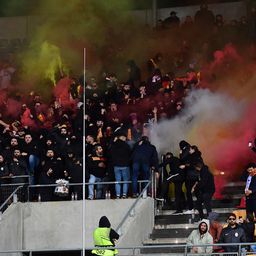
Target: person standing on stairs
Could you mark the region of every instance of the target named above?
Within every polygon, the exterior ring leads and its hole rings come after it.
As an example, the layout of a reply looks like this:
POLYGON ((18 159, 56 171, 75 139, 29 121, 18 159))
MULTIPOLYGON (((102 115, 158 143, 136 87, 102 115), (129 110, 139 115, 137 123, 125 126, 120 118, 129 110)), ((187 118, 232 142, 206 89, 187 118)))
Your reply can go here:
POLYGON ((180 159, 181 163, 180 168, 184 173, 185 177, 186 195, 187 199, 187 204, 188 210, 183 213, 188 214, 192 214, 194 211, 194 206, 192 194, 192 189, 198 179, 199 174, 195 169, 195 165, 199 162, 203 162, 201 155, 201 153, 196 146, 192 146, 187 142, 183 140, 179 143, 180 151, 180 159))
POLYGON ((192 188, 192 193, 194 192, 197 199, 196 203, 195 203, 197 210, 198 210, 200 219, 202 219, 205 217, 203 212, 203 208, 202 203, 205 207, 207 212, 207 218, 212 211, 211 203, 213 195, 215 192, 215 188, 214 177, 206 165, 202 162, 198 162, 195 166, 196 171, 199 173, 198 180, 192 188))
POLYGON ((250 163, 247 168, 248 176, 246 182, 245 190, 246 202, 246 212, 247 216, 254 214, 254 217, 256 217, 256 164, 254 163, 250 163))
POLYGON ((175 204, 176 210, 173 214, 183 214, 183 207, 184 195, 182 189, 182 185, 184 181, 184 174, 180 168, 179 169, 180 162, 179 158, 175 157, 171 152, 166 152, 165 157, 163 163, 159 166, 163 166, 164 171, 163 176, 163 184, 162 182, 160 197, 156 199, 163 202, 167 196, 170 182, 173 182, 175 186, 175 204))

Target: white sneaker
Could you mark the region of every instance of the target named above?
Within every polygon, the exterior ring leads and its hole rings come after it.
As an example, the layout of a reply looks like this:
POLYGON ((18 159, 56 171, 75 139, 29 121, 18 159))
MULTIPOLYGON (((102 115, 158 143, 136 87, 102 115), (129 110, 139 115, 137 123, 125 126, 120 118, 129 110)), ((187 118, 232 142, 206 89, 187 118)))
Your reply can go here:
POLYGON ((165 199, 163 198, 156 198, 157 201, 162 201, 163 203, 165 199))
POLYGON ((190 210, 189 210, 182 212, 185 214, 193 214, 194 213, 194 209, 190 210))

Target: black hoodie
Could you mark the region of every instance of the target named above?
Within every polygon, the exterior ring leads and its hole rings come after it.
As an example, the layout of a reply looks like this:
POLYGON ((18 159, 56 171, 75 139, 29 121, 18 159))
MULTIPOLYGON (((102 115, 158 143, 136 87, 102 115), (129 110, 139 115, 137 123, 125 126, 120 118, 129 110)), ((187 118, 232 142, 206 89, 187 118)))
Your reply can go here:
POLYGON ((131 150, 129 146, 126 142, 119 139, 117 139, 117 141, 113 143, 112 147, 110 149, 110 153, 111 159, 113 166, 125 167, 130 165, 131 157, 131 150))
POLYGON ((110 222, 106 216, 102 216, 99 221, 99 227, 102 228, 110 228, 110 232, 109 236, 111 241, 113 244, 114 245, 115 245, 114 240, 118 240, 119 239, 119 235, 116 231, 111 228, 111 226, 110 222))

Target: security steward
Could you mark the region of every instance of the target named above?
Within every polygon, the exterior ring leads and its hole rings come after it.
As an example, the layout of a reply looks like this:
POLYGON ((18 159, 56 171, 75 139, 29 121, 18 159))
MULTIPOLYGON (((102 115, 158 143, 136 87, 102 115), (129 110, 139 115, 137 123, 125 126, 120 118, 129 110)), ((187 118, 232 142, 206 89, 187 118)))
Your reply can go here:
MULTIPOLYGON (((95 229, 93 234, 94 242, 95 247, 114 247, 115 245, 115 241, 119 239, 119 235, 116 231, 111 228, 111 226, 110 222, 106 216, 102 216, 99 221, 99 225, 100 226, 95 229)), ((92 254, 104 256, 113 256, 117 254, 118 253, 117 249, 94 249, 93 251, 92 249, 92 254)))

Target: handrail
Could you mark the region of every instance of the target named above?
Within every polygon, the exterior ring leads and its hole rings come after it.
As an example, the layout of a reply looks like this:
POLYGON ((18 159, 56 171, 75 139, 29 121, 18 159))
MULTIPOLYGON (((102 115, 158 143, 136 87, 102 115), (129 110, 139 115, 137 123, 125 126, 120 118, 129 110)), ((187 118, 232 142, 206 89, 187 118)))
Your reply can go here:
POLYGON ((119 224, 116 229, 117 231, 120 230, 124 223, 131 213, 132 211, 135 207, 140 199, 147 190, 150 184, 152 183, 150 179, 148 182, 148 183, 142 191, 138 197, 127 212, 125 216, 123 218, 119 224))
POLYGON ((3 208, 16 193, 19 189, 23 188, 23 186, 20 186, 16 188, 12 193, 5 201, 0 207, 0 212, 3 208))
MULTIPOLYGON (((140 249, 157 248, 185 248, 190 248, 194 246, 197 247, 203 247, 216 246, 216 245, 224 247, 227 246, 241 246, 239 247, 245 246, 256 245, 256 241, 255 243, 234 243, 214 244, 204 244, 196 245, 180 244, 152 245, 136 246, 118 247, 120 246, 112 247, 88 247, 84 248, 87 250, 100 249, 109 249, 128 250, 140 249)), ((69 249, 65 248, 65 249, 60 248, 58 249, 36 249, 10 250, 0 251, 0 255, 2 253, 8 253, 29 252, 39 252, 70 251, 80 251, 83 249, 79 248, 75 248, 69 249)), ((215 252, 209 253, 212 255, 218 255, 222 254, 227 255, 240 255, 242 251, 237 251, 239 252, 223 252, 213 253, 215 252)), ((187 253, 183 255, 197 255, 199 254, 190 253, 187 253)), ((208 255, 210 254, 204 253, 200 253, 200 255, 208 255)))
POLYGON ((1 184, 0 188, 1 187, 9 187, 20 186, 27 185, 30 183, 10 183, 6 184, 1 184))
MULTIPOLYGON (((128 184, 126 183, 130 184, 133 182, 131 181, 109 181, 107 182, 98 182, 88 183, 90 182, 83 183, 86 185, 99 185, 99 184, 103 185, 120 184, 128 184)), ((60 185, 56 183, 51 183, 53 184, 43 184, 31 185, 27 186, 30 188, 37 187, 54 187, 60 185)), ((82 185, 84 184, 82 183, 69 183, 66 185, 71 186, 75 186, 82 185)), ((136 182, 141 183, 146 183, 149 181, 147 180, 139 180, 136 182)))
POLYGON ((18 175, 16 176, 6 176, 0 177, 0 179, 8 179, 23 178, 28 178, 31 176, 29 175, 18 175))

